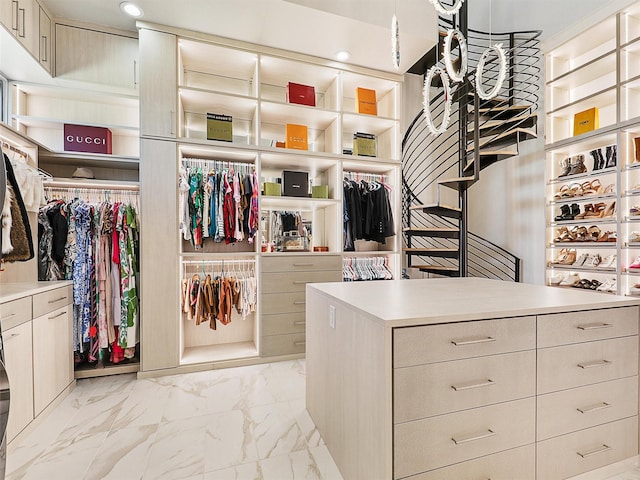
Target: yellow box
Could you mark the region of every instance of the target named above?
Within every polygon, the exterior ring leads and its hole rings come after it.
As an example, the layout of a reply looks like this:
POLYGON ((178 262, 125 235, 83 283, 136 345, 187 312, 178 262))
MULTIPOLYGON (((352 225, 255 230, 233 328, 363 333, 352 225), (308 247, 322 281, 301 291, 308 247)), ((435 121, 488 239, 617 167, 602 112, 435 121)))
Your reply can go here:
POLYGON ((312 186, 312 198, 328 199, 328 185, 319 185, 317 186, 312 186))
POLYGON ((574 128, 573 135, 576 136, 595 130, 599 128, 599 113, 598 108, 595 107, 578 113, 574 114, 574 128))
POLYGON ((307 126, 303 125, 290 124, 286 124, 286 137, 285 144, 286 148, 296 149, 303 150, 308 150, 308 131, 307 126))
POLYGON ((263 191, 264 189, 264 195, 267 196, 281 196, 281 184, 279 183, 268 182, 264 182, 263 191))

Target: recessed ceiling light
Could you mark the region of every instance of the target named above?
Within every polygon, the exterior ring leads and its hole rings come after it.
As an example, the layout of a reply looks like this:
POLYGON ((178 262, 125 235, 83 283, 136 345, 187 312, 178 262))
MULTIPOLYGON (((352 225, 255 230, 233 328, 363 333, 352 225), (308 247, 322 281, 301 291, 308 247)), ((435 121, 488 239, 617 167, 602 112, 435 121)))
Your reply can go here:
POLYGON ((340 61, 345 61, 349 59, 351 54, 347 51, 345 50, 341 50, 337 52, 336 53, 336 59, 340 61))
POLYGON ((143 10, 137 5, 131 2, 127 1, 120 3, 120 9, 125 13, 133 17, 141 17, 143 14, 143 10))

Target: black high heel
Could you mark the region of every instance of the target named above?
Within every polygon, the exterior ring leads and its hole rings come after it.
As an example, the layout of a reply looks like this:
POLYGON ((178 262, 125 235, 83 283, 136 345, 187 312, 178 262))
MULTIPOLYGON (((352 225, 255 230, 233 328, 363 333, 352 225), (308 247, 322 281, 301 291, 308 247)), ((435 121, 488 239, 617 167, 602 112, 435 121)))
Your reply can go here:
POLYGON ((600 168, 600 157, 598 154, 598 149, 590 151, 590 154, 593 159, 593 170, 599 170, 600 168))
POLYGON ((560 207, 561 213, 561 214, 555 217, 555 221, 561 221, 569 219, 568 217, 571 215, 571 210, 569 205, 563 205, 560 207))
POLYGON ((611 145, 606 147, 606 166, 605 168, 615 167, 617 163, 617 146, 615 145, 611 145))

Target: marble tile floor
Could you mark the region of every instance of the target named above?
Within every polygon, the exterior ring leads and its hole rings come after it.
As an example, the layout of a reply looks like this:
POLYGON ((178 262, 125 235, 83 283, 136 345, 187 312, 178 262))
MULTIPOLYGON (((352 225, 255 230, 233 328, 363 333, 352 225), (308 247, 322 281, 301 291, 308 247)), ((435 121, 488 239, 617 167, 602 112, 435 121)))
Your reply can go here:
POLYGON ((99 480, 106 479, 129 480, 303 480, 343 480, 305 408, 305 364, 303 360, 284 362, 138 380, 134 374, 79 380, 75 389, 37 428, 10 448, 7 455, 7 480, 99 480))
POLYGON ((640 455, 614 464, 577 476, 571 478, 570 480, 640 480, 640 455))

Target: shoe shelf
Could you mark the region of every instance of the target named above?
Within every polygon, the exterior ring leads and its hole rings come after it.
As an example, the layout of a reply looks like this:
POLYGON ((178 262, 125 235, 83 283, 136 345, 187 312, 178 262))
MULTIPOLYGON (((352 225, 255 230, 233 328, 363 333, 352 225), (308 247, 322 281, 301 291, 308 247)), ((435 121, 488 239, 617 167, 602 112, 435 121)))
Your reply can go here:
MULTIPOLYGON (((592 203, 598 201, 616 200, 616 196, 615 192, 610 194, 597 195, 588 195, 569 197, 558 199, 554 199, 549 202, 547 206, 550 207, 558 205, 568 204, 581 202, 582 203, 592 203)), ((637 195, 640 195, 640 191, 638 191, 637 195)))
POLYGON ((616 172, 616 167, 611 167, 602 169, 589 171, 584 173, 564 176, 562 177, 552 178, 548 183, 554 185, 560 183, 575 183, 575 181, 580 180, 588 179, 596 176, 616 172))
MULTIPOLYGON (((603 248, 608 249, 615 249, 617 246, 616 242, 610 241, 605 242, 589 241, 584 241, 580 242, 556 242, 548 244, 548 248, 554 249, 555 248, 579 248, 592 249, 596 248, 599 249, 603 248)), ((640 249, 640 243, 639 246, 640 249)))
POLYGON ((615 273, 617 268, 603 267, 591 267, 567 265, 557 264, 552 264, 547 267, 553 270, 559 270, 578 271, 582 272, 603 273, 615 273))
MULTIPOLYGON (((616 224, 616 217, 588 217, 584 219, 578 219, 562 221, 553 221, 548 225, 551 227, 556 227, 572 225, 598 224, 605 224, 609 223, 616 224)), ((640 221, 640 217, 638 217, 637 221, 640 221)))

